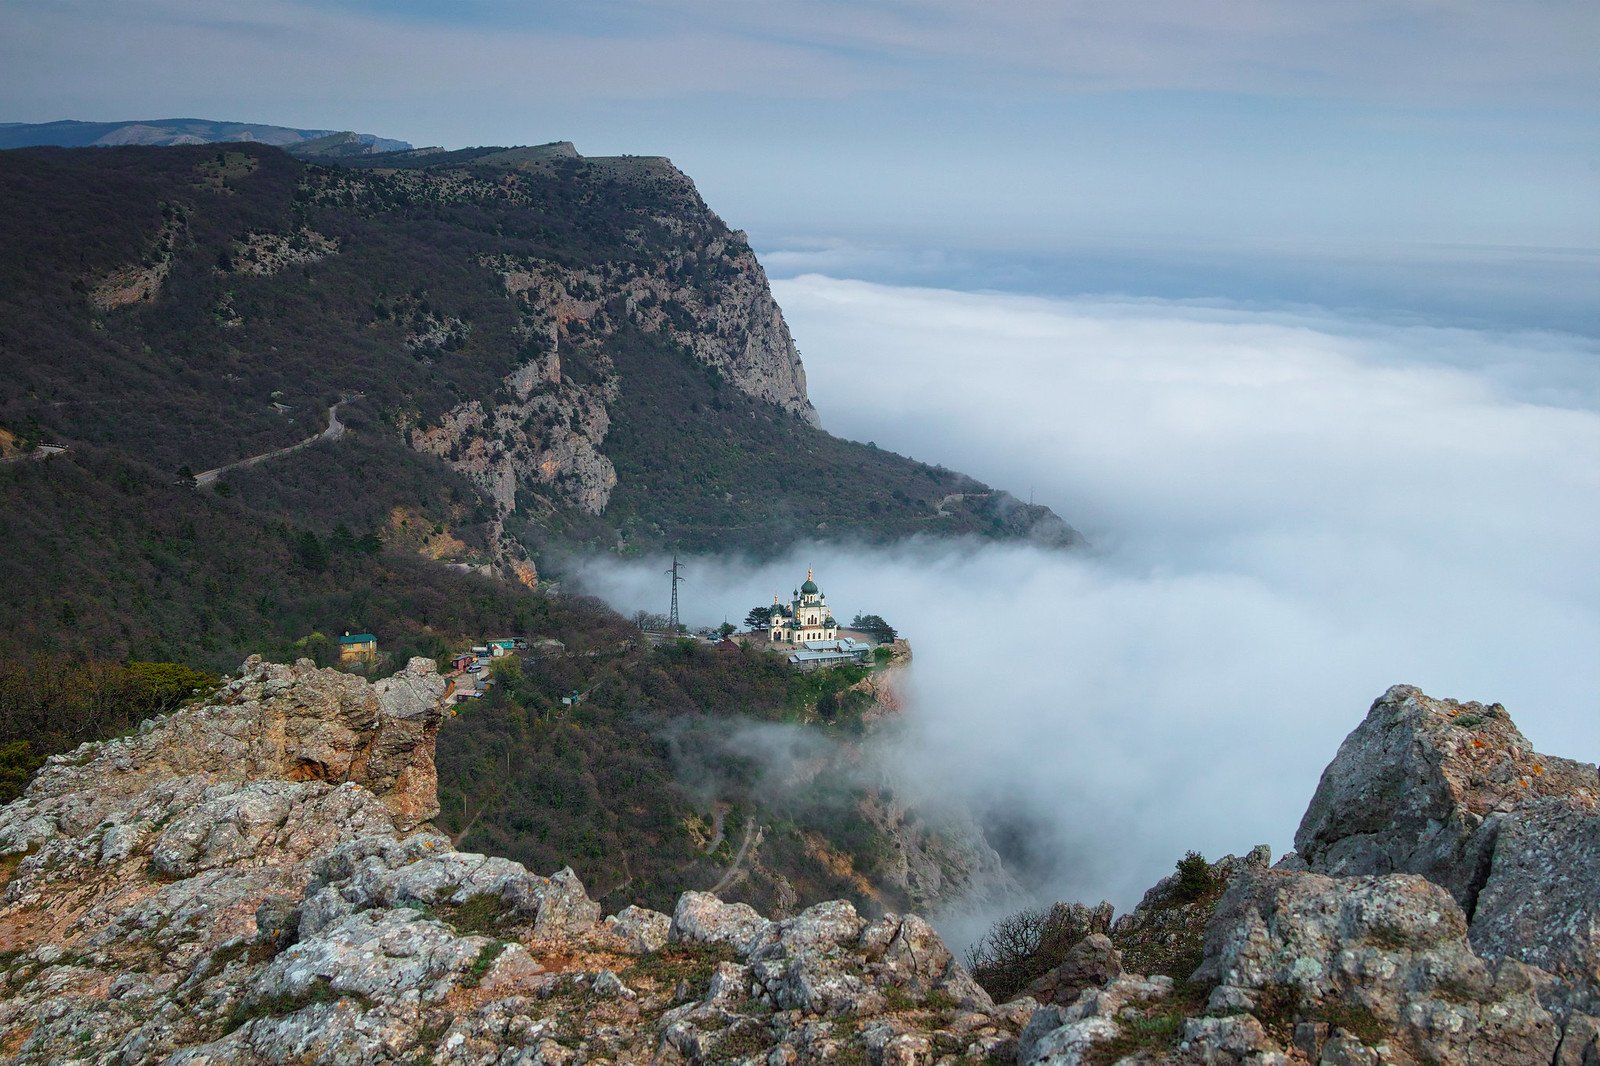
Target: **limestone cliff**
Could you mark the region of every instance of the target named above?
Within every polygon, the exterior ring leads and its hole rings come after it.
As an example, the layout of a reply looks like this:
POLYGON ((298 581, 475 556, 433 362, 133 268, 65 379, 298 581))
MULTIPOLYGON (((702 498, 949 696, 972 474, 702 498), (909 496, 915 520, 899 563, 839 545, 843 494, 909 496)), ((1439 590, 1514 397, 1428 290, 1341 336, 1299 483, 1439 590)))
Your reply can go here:
MULTIPOLYGON (((3 507, 31 516, 0 562, 6 586, 40 593, 0 600, 0 633, 23 654, 52 649, 52 629, 34 621, 73 603, 84 639, 119 658, 142 646, 183 646, 198 601, 229 626, 211 627, 206 666, 229 668, 251 650, 305 637, 304 618, 344 617, 371 577, 344 566, 316 571, 320 603, 302 612, 278 610, 263 593, 281 584, 281 554, 237 551, 242 541, 287 523, 296 537, 347 533, 387 557, 422 545, 386 535, 390 515, 401 508, 462 546, 427 558, 532 584, 535 561, 603 551, 777 554, 806 539, 887 543, 918 536, 1040 541, 1068 548, 1079 539, 1058 517, 944 467, 822 432, 807 396, 805 369, 749 241, 710 210, 687 176, 661 158, 583 158, 569 144, 297 159, 264 144, 242 144, 12 151, 0 176, 0 320, 6 324, 0 427, 68 448, 52 476, 13 470, 3 507), (147 596, 149 575, 168 566, 170 537, 183 539, 186 574, 202 556, 222 570, 250 566, 238 580, 179 582, 177 597, 147 596), (203 502, 225 492, 230 519, 161 490, 192 471, 226 471, 195 485, 203 502), (114 549, 142 558, 61 568, 42 582, 39 561, 100 557, 114 549), (108 539, 102 530, 129 521, 160 528, 108 539), (328 425, 325 441, 290 450, 328 425), (152 486, 130 499, 128 477, 152 486), (340 428, 322 420, 337 403, 340 428)), ((428 627, 426 602, 464 601, 455 576, 436 566, 437 578, 409 574, 388 618, 346 619, 359 627, 428 627)))
MULTIPOLYGON (((732 231, 704 204, 689 178, 664 159, 630 158, 584 160, 588 167, 652 191, 652 243, 636 230, 629 233, 629 256, 578 267, 547 259, 500 254, 482 257, 480 264, 502 276, 506 296, 518 305, 525 358, 504 380, 495 397, 466 400, 427 426, 412 427, 409 438, 416 449, 444 459, 486 491, 500 515, 494 542, 503 563, 520 558, 520 549, 503 533, 505 520, 521 506, 537 510, 561 504, 595 517, 605 511, 618 476, 604 449, 620 384, 615 365, 603 352, 607 342, 624 326, 666 338, 740 392, 817 425, 800 357, 762 269, 742 232, 732 231)), ((520 169, 582 159, 567 144, 562 151, 504 160, 520 169)), ((502 192, 497 185, 463 185, 469 194, 491 197, 502 192)))

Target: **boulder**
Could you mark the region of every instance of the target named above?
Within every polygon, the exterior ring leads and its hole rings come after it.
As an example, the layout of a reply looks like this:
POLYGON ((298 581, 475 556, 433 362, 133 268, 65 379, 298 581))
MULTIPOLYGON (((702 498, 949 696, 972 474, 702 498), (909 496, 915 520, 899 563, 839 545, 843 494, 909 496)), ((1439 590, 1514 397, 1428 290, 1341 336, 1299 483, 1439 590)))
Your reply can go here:
POLYGON ((1471 943, 1487 960, 1514 959, 1551 972, 1561 985, 1557 1011, 1575 1010, 1591 1014, 1600 1013, 1600 813, 1564 798, 1552 797, 1532 801, 1511 816, 1502 816, 1495 835, 1489 874, 1478 895, 1470 926, 1471 943))
POLYGON ((1184 1021, 1179 1051, 1187 1053, 1200 1063, 1217 1064, 1249 1063, 1253 1066, 1290 1066, 1292 1061, 1281 1046, 1268 1035, 1260 1021, 1248 1014, 1233 1014, 1219 1017, 1191 1017, 1184 1021))
POLYGON ((1600 780, 1593 765, 1536 753, 1501 706, 1432 698, 1409 686, 1395 686, 1373 704, 1365 720, 1349 735, 1324 773, 1295 837, 1299 863, 1312 872, 1345 876, 1405 872, 1419 874, 1448 890, 1469 916, 1471 941, 1487 960, 1511 958, 1552 971, 1559 981, 1552 1001, 1558 1012, 1600 1010, 1600 845, 1600 780))
POLYGON ((673 920, 666 914, 633 905, 629 905, 615 915, 606 918, 606 924, 611 931, 621 938, 631 951, 641 954, 657 951, 666 944, 673 920))
POLYGON ((383 683, 385 696, 364 679, 301 660, 292 666, 266 663, 254 655, 244 662, 240 677, 223 686, 207 703, 178 710, 147 730, 52 757, 29 786, 25 803, 0 810, 0 853, 35 846, 54 834, 81 835, 103 824, 112 825, 147 799, 160 801, 176 787, 275 781, 360 785, 388 809, 398 829, 411 829, 437 814, 434 742, 443 714, 444 683, 430 660, 413 659, 406 669, 383 683))
POLYGON ((1281 1022, 1367 1023, 1368 1031, 1355 1031, 1354 1040, 1379 1054, 1379 1061, 1468 1062, 1550 1062, 1561 1035, 1555 1018, 1538 1003, 1538 974, 1512 961, 1495 970, 1474 953, 1467 939, 1466 915, 1445 888, 1413 874, 1336 878, 1285 870, 1258 870, 1236 879, 1224 897, 1207 932, 1205 960, 1194 978, 1217 985, 1210 1006, 1215 1010, 1251 1011, 1264 1016, 1287 1012, 1281 1022))
POLYGON ((1600 1066, 1600 1019, 1589 1015, 1575 1013, 1568 1020, 1552 1066, 1600 1066))
POLYGON ((1094 933, 1070 949, 1062 962, 1030 985, 1025 994, 1042 1004, 1070 1005, 1086 988, 1101 987, 1123 972, 1121 954, 1103 933, 1094 933))
POLYGON ((1034 1012, 1017 1039, 1017 1066, 1073 1066, 1088 1061, 1096 1046, 1116 1040, 1123 1032, 1118 1019, 1133 1018, 1142 1006, 1163 1001, 1170 996, 1174 982, 1168 977, 1143 978, 1136 975, 1126 975, 1113 979, 1105 988, 1085 991, 1071 1006, 1042 1006, 1034 1012))
POLYGON ((540 885, 537 895, 537 907, 533 931, 535 936, 548 937, 574 936, 586 932, 600 920, 600 906, 589 898, 579 876, 569 867, 563 867, 540 885))
POLYGON ((710 893, 691 891, 681 895, 675 908, 669 932, 669 941, 694 944, 723 945, 733 949, 746 958, 767 934, 773 924, 744 903, 725 903, 710 893))

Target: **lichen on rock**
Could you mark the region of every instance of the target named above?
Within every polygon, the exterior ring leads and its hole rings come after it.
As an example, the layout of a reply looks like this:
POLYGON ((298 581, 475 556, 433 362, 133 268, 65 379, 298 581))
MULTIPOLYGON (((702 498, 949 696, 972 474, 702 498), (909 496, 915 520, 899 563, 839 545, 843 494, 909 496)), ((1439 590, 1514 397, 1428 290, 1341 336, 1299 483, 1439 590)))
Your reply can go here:
POLYGON ((1465 911, 1472 947, 1488 960, 1513 959, 1550 971, 1564 987, 1562 1002, 1589 1013, 1600 1012, 1600 780, 1594 765, 1536 753, 1501 706, 1434 699, 1409 686, 1396 686, 1375 702, 1363 723, 1347 738, 1324 774, 1295 838, 1299 858, 1307 870, 1338 875, 1417 873, 1446 888, 1465 911))
POLYGON ((377 683, 309 664, 273 665, 256 658, 206 701, 143 725, 137 734, 53 758, 20 799, 0 811, 0 952, 0 1053, 17 1062, 319 1063, 430 1061, 450 1063, 832 1061, 870 1055, 888 1063, 1004 1053, 1024 1020, 992 1008, 926 924, 911 916, 866 922, 845 902, 822 903, 780 923, 703 893, 685 893, 672 918, 631 906, 607 921, 570 868, 542 877, 504 858, 458 852, 427 823, 437 810, 432 761, 444 687, 431 662, 419 659, 377 683))
POLYGON ((1593 1066, 1600 1056, 1593 899, 1594 791, 1581 767, 1534 754, 1501 712, 1392 689, 1340 751, 1302 827, 1303 852, 1269 868, 1266 849, 1187 868, 1153 887, 1135 911, 1110 923, 1109 908, 1083 909, 1085 938, 1025 996, 996 1005, 917 915, 863 916, 848 901, 821 902, 779 921, 703 892, 684 892, 671 916, 629 906, 607 920, 570 868, 544 877, 504 858, 458 852, 427 821, 437 812, 432 759, 444 685, 426 659, 376 683, 309 664, 275 665, 253 658, 209 699, 142 725, 136 734, 53 757, 21 798, 0 811, 0 1053, 17 1062, 313 1063, 431 1061, 449 1063, 1016 1063, 1541 1064, 1593 1066), (1357 860, 1429 870, 1355 870, 1357 860), (1514 801, 1485 799, 1510 784, 1514 801))
POLYGON ((1025 1064, 1130 1061, 1149 1063, 1573 1064, 1600 1062, 1600 1026, 1593 1013, 1600 986, 1600 827, 1594 766, 1536 754, 1500 707, 1435 699, 1399 685, 1377 701, 1325 772, 1295 839, 1299 850, 1268 870, 1265 849, 1212 865, 1198 893, 1186 899, 1179 874, 1153 887, 1136 910, 1112 923, 1111 936, 1129 966, 1174 965, 1172 995, 1127 996, 1139 975, 1111 977, 1103 988, 1087 987, 1071 1004, 1037 1009, 1022 1035, 1018 1061, 1025 1064), (1191 973, 1192 943, 1203 935, 1203 960, 1191 973))

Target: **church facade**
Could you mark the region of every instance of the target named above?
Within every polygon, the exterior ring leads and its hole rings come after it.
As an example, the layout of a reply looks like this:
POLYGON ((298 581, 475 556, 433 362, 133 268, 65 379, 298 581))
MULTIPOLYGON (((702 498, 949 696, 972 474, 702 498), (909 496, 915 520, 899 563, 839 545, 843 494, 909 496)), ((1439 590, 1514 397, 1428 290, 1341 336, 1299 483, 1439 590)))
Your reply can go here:
POLYGON ((809 567, 806 580, 795 592, 789 606, 782 605, 775 593, 768 639, 771 643, 800 644, 810 641, 830 641, 838 639, 838 627, 809 567))

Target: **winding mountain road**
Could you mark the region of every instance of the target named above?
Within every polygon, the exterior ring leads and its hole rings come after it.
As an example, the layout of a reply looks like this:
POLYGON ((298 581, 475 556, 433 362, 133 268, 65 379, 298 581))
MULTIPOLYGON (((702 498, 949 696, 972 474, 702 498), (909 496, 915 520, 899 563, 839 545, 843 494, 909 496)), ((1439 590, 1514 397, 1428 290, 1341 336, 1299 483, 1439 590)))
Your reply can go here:
POLYGON ((730 866, 719 881, 709 891, 712 895, 717 895, 726 890, 744 876, 743 866, 753 845, 759 845, 761 836, 754 816, 748 816, 745 823, 743 838, 730 866))
POLYGON ((204 487, 214 483, 223 474, 232 470, 246 468, 305 448, 321 440, 336 441, 344 435, 345 427, 338 419, 338 409, 350 399, 345 397, 328 408, 329 423, 326 429, 294 444, 198 473, 194 477, 196 487, 204 487))

